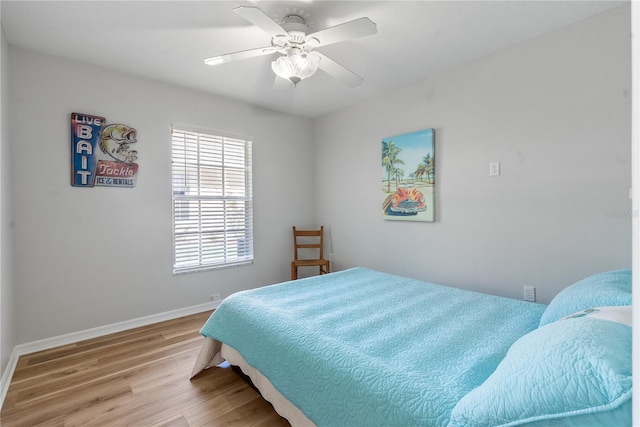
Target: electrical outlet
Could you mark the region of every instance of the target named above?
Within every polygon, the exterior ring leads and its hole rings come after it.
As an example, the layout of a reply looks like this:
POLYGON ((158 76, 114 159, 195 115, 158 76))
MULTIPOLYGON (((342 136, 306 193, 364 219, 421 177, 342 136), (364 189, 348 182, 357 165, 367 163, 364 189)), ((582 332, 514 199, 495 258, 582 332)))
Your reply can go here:
POLYGON ((334 261, 334 253, 332 252, 330 253, 330 257, 329 261, 333 263, 334 261))
POLYGON ((489 165, 489 175, 492 176, 499 176, 500 174, 500 162, 491 162, 489 165))
POLYGON ((221 299, 221 294, 217 293, 210 295, 210 300, 213 301, 220 301, 221 299))
POLYGON ((524 286, 524 300, 527 301, 534 302, 536 301, 535 288, 535 287, 528 286, 524 286))

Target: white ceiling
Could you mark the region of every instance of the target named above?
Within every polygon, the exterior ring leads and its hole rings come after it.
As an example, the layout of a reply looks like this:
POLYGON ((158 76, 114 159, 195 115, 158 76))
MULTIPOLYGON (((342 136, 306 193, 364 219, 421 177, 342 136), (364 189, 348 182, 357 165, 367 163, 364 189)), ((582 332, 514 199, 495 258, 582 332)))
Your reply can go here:
POLYGON ((9 44, 173 84, 300 116, 317 117, 386 92, 424 79, 430 75, 528 40, 628 2, 623 1, 281 1, 12 1, 2 0, 1 21, 9 44), (350 88, 320 71, 294 88, 283 79, 277 84, 269 64, 276 56, 264 56, 212 67, 204 65, 203 58, 270 45, 270 37, 231 10, 240 5, 258 6, 277 22, 290 13, 302 15, 314 31, 366 16, 377 24, 377 34, 317 49, 366 79, 360 87, 350 88))

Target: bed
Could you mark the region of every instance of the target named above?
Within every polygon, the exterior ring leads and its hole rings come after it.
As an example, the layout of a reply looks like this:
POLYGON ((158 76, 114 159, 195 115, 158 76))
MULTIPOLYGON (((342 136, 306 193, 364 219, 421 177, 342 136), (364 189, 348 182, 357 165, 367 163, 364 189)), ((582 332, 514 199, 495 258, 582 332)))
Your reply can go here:
POLYGON ((205 339, 191 376, 226 361, 246 373, 267 401, 294 426, 510 426, 515 425, 542 426, 631 425, 631 270, 618 270, 597 274, 565 288, 548 306, 434 284, 364 268, 351 269, 240 292, 225 299, 200 330, 205 339))

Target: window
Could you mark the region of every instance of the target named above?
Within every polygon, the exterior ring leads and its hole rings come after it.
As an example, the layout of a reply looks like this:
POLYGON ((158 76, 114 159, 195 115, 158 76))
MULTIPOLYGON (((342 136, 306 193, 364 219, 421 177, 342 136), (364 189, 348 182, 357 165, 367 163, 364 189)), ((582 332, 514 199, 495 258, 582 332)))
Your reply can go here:
POLYGON ((176 274, 251 263, 253 259, 252 178, 251 141, 238 137, 231 137, 174 128, 172 132, 172 175, 174 255, 173 272, 176 274))

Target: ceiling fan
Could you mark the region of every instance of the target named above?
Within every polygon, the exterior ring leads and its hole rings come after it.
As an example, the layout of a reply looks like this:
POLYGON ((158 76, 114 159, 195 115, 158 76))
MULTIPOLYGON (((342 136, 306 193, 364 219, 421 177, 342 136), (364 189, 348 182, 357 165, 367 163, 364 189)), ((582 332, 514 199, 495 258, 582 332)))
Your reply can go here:
POLYGON ((311 33, 310 29, 303 18, 298 15, 286 15, 281 24, 277 23, 257 7, 241 6, 233 9, 238 14, 267 33, 272 37, 270 46, 263 47, 230 53, 205 59, 205 64, 214 65, 276 53, 283 54, 272 63, 272 69, 276 75, 292 82, 295 86, 301 81, 315 74, 318 68, 351 87, 356 87, 362 83, 363 78, 321 53, 313 49, 355 38, 376 34, 376 24, 366 17, 361 18, 311 33))

